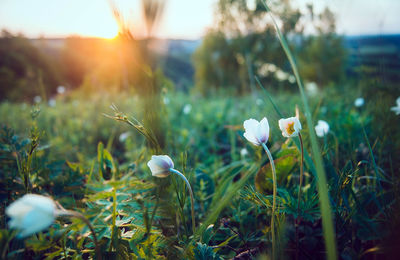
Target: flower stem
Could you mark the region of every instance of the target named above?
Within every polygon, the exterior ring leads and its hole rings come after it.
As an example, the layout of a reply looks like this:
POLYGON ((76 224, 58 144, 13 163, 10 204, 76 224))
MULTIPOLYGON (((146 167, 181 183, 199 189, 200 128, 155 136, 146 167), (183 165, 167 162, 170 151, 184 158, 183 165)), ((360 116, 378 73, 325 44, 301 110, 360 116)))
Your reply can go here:
POLYGON ((268 148, 265 143, 261 143, 265 151, 266 152, 270 162, 272 170, 273 184, 273 199, 272 212, 271 223, 272 243, 272 259, 277 259, 276 256, 276 244, 275 231, 275 227, 274 222, 276 205, 277 189, 276 170, 275 168, 274 161, 270 152, 268 148))
POLYGON ((64 210, 59 210, 59 212, 57 212, 57 215, 62 216, 68 216, 77 218, 83 221, 89 228, 92 234, 94 243, 95 245, 95 249, 97 257, 98 260, 100 260, 102 259, 100 251, 100 248, 95 231, 93 226, 89 220, 82 214, 78 212, 70 210, 66 210, 62 209, 64 210))
POLYGON ((300 220, 299 215, 300 207, 301 195, 303 179, 303 169, 304 153, 303 142, 301 134, 299 133, 298 137, 299 137, 301 149, 301 157, 300 168, 299 187, 298 194, 297 213, 295 226, 296 230, 295 238, 296 240, 296 259, 299 259, 299 230, 300 220))
POLYGON ((193 235, 195 232, 195 225, 194 208, 194 198, 190 183, 184 175, 178 171, 172 168, 171 167, 170 172, 171 172, 176 174, 184 180, 189 191, 191 202, 191 209, 192 225, 193 235))
POLYGON ((338 259, 337 256, 335 232, 333 224, 331 206, 329 198, 329 193, 327 187, 327 183, 325 171, 323 165, 322 155, 321 155, 316 136, 313 127, 314 126, 308 102, 300 76, 300 75, 295 62, 294 57, 285 38, 280 29, 272 13, 265 0, 263 0, 262 3, 269 15, 278 34, 278 38, 291 66, 299 88, 300 94, 305 111, 312 151, 314 157, 317 176, 317 182, 322 220, 322 224, 325 243, 325 247, 327 252, 326 256, 328 260, 334 260, 338 259))

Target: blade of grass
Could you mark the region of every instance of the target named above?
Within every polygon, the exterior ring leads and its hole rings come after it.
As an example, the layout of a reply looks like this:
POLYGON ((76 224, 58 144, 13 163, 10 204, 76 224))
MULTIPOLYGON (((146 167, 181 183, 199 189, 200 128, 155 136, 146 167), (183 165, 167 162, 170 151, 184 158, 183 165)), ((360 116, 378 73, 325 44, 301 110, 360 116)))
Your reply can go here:
POLYGON ((224 196, 220 199, 218 204, 214 206, 212 210, 209 215, 200 226, 196 231, 194 237, 196 237, 203 233, 204 231, 208 226, 216 221, 219 215, 226 206, 231 203, 232 199, 238 192, 246 183, 248 179, 252 176, 258 171, 259 167, 255 165, 253 165, 249 167, 249 168, 243 175, 240 180, 230 186, 228 190, 225 192, 224 196))
POLYGON ((327 259, 332 260, 338 259, 337 258, 335 235, 332 218, 332 214, 327 187, 327 183, 325 171, 323 167, 323 163, 322 158, 314 129, 308 101, 304 91, 304 89, 294 58, 287 43, 285 38, 281 32, 265 0, 262 2, 264 6, 271 18, 278 35, 279 40, 290 63, 298 85, 302 100, 309 131, 312 150, 312 153, 314 157, 317 175, 319 199, 321 211, 325 245, 327 252, 327 259))
POLYGON ((376 188, 376 178, 377 180, 380 176, 378 169, 373 152, 372 148, 369 141, 367 134, 363 125, 362 126, 362 127, 364 138, 367 144, 372 163, 375 173, 375 177, 376 177, 374 181, 374 185, 376 188))

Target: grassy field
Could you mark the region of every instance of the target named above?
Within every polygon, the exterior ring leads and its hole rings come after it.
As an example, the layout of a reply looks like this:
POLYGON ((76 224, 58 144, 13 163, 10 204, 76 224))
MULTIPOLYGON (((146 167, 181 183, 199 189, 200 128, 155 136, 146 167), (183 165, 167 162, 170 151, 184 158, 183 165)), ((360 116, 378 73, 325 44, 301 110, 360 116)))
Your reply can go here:
MULTIPOLYGON (((277 207, 275 213, 276 240, 275 253, 282 256, 321 259, 325 257, 325 250, 318 199, 317 185, 304 111, 299 112, 305 151, 305 164, 302 197, 298 202, 300 165, 301 161, 297 138, 284 138, 278 126, 279 112, 286 117, 294 116, 296 104, 301 108, 300 97, 292 92, 272 94, 273 105, 262 90, 250 96, 230 97, 220 95, 210 98, 173 92, 164 93, 159 106, 161 125, 166 144, 157 152, 169 155, 175 163, 175 168, 187 177, 194 192, 195 232, 191 231, 190 201, 183 182, 174 175, 164 178, 154 178, 146 164, 155 152, 138 129, 103 115, 113 116, 112 103, 133 122, 143 122, 148 114, 143 108, 144 99, 130 94, 106 96, 100 93, 89 98, 75 98, 82 93, 70 93, 58 96, 51 106, 43 102, 36 105, 4 103, 0 104, 1 130, 1 182, 2 216, 6 206, 26 192, 50 196, 64 208, 83 213, 92 224, 96 234, 102 257, 106 259, 117 258, 167 258, 224 259, 241 255, 244 259, 271 255, 272 175, 269 160, 261 148, 253 145, 244 138, 243 121, 250 118, 261 119, 267 116, 270 127, 270 136, 267 144, 275 161, 277 173, 277 207)), ((328 134, 318 140, 328 183, 327 189, 331 205, 338 255, 345 259, 352 259, 379 253, 389 245, 385 240, 397 223, 395 210, 398 206, 398 139, 389 139, 388 134, 399 131, 397 123, 385 128, 386 121, 396 122, 397 118, 386 104, 387 118, 380 118, 375 115, 367 99, 362 107, 354 107, 355 95, 338 96, 338 89, 318 92, 318 98, 308 93, 314 122, 324 120, 331 126, 328 134)), ((93 235, 82 220, 59 216, 46 231, 22 240, 15 238, 17 232, 6 228, 6 217, 1 220, 0 254, 12 258, 87 258, 96 253, 93 235)))

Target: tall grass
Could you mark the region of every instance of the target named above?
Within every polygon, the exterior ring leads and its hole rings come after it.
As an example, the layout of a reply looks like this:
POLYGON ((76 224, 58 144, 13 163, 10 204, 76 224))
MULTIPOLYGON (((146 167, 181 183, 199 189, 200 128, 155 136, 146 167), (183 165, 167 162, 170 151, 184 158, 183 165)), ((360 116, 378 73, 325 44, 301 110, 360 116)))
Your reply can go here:
POLYGON ((263 1, 263 5, 269 14, 272 20, 278 35, 279 41, 287 56, 296 79, 297 85, 298 85, 302 101, 308 126, 311 144, 312 152, 315 162, 317 177, 317 181, 322 219, 323 230, 326 250, 327 250, 327 259, 332 260, 337 259, 335 236, 334 228, 333 227, 332 214, 327 187, 327 182, 321 154, 314 129, 314 126, 307 98, 305 94, 303 85, 293 56, 285 38, 275 20, 271 10, 265 1, 263 1))

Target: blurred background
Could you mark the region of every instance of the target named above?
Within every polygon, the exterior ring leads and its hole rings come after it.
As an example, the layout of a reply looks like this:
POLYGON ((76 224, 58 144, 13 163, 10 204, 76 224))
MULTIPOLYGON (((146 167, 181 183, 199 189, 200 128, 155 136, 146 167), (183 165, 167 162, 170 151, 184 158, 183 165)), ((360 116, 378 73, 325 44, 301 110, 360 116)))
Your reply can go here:
MULTIPOLYGON (((2 0, 0 4, 0 97, 1 101, 20 102, 48 101, 57 94, 57 87, 68 92, 80 89, 87 95, 92 91, 118 92, 125 91, 136 93, 143 92, 144 85, 141 79, 144 64, 172 83, 164 85, 179 91, 196 91, 203 94, 209 94, 224 89, 233 94, 251 93, 257 88, 253 78, 255 74, 269 90, 296 90, 294 78, 271 24, 260 1, 254 0, 208 0, 191 2, 182 0, 148 1, 131 0, 109 1, 52 1, 2 0)), ((400 3, 394 0, 372 1, 324 1, 271 1, 274 11, 283 32, 288 37, 296 55, 304 81, 312 84, 308 87, 319 89, 338 86, 355 89, 364 95, 375 97, 379 94, 398 95, 400 42, 399 31, 400 18, 395 11, 400 9, 400 3)))

